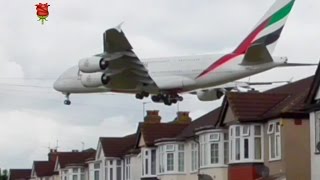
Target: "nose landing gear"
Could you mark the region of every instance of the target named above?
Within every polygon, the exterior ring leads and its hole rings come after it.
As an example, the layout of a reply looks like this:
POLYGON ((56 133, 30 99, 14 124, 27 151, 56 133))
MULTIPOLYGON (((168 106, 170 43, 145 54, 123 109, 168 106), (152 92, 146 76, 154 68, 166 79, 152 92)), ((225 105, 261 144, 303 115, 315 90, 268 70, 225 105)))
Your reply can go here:
POLYGON ((68 93, 64 96, 66 96, 66 100, 64 102, 65 105, 70 105, 71 103, 70 98, 69 100, 70 93, 68 93))

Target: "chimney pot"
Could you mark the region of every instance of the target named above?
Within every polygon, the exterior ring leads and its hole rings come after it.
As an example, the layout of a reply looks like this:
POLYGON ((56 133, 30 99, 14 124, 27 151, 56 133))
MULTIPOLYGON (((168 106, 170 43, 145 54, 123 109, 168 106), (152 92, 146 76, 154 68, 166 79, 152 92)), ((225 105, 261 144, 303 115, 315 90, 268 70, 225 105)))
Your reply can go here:
POLYGON ((181 111, 177 112, 177 117, 174 122, 176 123, 183 124, 187 124, 191 123, 192 120, 189 115, 189 112, 185 111, 181 111))
POLYGON ((157 110, 147 110, 147 114, 144 118, 144 122, 147 123, 160 123, 161 119, 161 117, 159 115, 159 111, 157 110))

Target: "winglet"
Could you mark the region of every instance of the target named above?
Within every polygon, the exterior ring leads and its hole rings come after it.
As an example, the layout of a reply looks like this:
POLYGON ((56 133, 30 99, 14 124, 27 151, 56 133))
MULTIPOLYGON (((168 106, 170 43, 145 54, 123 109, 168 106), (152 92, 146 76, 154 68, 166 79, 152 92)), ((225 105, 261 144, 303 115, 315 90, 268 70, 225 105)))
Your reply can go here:
POLYGON ((122 31, 121 27, 124 23, 124 21, 122 22, 114 28, 120 32, 122 31))

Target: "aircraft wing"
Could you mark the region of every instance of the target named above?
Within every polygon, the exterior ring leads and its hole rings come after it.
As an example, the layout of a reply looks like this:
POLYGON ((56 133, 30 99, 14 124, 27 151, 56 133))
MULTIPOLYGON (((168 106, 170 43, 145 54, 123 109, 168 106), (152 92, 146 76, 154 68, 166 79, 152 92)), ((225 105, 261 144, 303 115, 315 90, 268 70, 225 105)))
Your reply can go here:
MULTIPOLYGON (((155 83, 149 74, 147 69, 137 56, 132 50, 133 49, 130 43, 121 29, 119 25, 118 27, 106 30, 103 35, 103 39, 104 51, 103 56, 104 60, 108 62, 108 68, 106 72, 109 76, 112 76, 111 79, 118 79, 114 81, 120 81, 124 84, 131 84, 131 88, 134 87, 151 85, 151 84, 155 85, 155 83)), ((112 84, 117 84, 116 82, 112 84)))

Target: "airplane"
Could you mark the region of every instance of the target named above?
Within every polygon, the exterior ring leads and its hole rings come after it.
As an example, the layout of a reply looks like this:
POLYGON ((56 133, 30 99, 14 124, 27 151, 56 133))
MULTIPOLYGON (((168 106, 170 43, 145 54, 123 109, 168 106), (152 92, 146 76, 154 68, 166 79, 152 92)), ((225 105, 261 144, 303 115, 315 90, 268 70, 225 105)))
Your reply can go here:
MULTIPOLYGON (((73 93, 97 93, 110 92, 135 94, 137 99, 142 99, 150 95, 153 102, 171 105, 183 100, 181 94, 188 93, 197 95, 198 99, 202 101, 210 101, 219 99, 228 90, 236 88, 237 84, 236 80, 247 77, 278 67, 303 66, 312 65, 314 64, 308 64, 288 63, 288 57, 274 56, 271 55, 278 41, 289 14, 294 4, 295 0, 277 0, 265 14, 253 30, 232 52, 225 54, 211 54, 187 56, 158 58, 144 59, 140 59, 133 50, 120 25, 107 30, 103 34, 103 44, 104 52, 90 57, 79 60, 78 66, 74 66, 67 70, 55 81, 53 86, 55 90, 63 93, 66 97, 65 104, 70 105, 69 95, 73 93)), ((245 86, 250 85, 250 83, 246 83, 245 86)))

